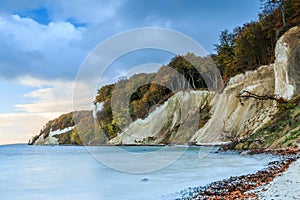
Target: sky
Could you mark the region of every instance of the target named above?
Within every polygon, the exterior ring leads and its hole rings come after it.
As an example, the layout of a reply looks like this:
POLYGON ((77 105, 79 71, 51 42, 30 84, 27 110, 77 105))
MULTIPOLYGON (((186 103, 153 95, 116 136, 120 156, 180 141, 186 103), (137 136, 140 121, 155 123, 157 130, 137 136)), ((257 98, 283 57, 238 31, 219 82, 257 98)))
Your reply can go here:
MULTIPOLYGON (((25 143, 40 130, 47 121, 65 113, 72 111, 73 92, 77 73, 85 59, 96 46, 112 36, 135 28, 152 27, 166 28, 178 31, 190 37, 203 46, 208 53, 214 53, 214 44, 218 44, 218 36, 223 29, 232 29, 252 20, 257 20, 260 6, 260 0, 153 0, 149 1, 141 0, 74 0, 70 1, 58 0, 1 0, 0 5, 0 136, 0 144, 25 143)), ((115 61, 105 73, 100 81, 100 85, 117 81, 119 77, 124 76, 131 67, 149 62, 165 64, 175 55, 166 52, 148 50, 140 52, 132 53, 115 61)), ((81 83, 83 88, 85 83, 81 83)))

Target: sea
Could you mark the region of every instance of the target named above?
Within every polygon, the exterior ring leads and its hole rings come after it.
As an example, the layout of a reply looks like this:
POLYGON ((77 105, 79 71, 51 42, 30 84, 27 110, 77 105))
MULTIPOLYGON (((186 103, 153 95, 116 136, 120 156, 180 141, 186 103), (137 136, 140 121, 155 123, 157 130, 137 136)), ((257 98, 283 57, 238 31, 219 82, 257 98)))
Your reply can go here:
POLYGON ((239 175, 254 173, 266 167, 269 162, 278 158, 268 155, 253 155, 243 156, 235 152, 219 152, 217 146, 200 147, 174 146, 170 148, 155 146, 134 146, 114 147, 106 146, 96 147, 74 146, 31 146, 24 144, 0 145, 0 199, 7 200, 31 200, 35 199, 52 200, 157 200, 168 200, 180 197, 180 191, 190 187, 203 186, 212 182, 239 175))

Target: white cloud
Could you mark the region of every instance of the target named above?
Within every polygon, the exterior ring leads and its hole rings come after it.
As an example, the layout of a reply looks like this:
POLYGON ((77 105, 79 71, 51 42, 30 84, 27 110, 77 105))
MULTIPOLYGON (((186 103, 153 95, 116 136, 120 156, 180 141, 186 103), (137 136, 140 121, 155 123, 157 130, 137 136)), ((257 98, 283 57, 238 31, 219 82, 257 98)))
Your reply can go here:
POLYGON ((26 74, 42 77, 57 77, 62 76, 67 77, 71 77, 78 68, 88 51, 82 47, 83 36, 87 29, 80 27, 76 27, 72 24, 68 22, 60 21, 51 22, 47 25, 41 24, 29 18, 23 18, 17 15, 8 16, 0 17, 0 45, 7 50, 5 51, 0 51, 0 75, 5 76, 15 77, 26 74))
POLYGON ((40 24, 32 19, 28 18, 23 18, 17 15, 13 15, 9 17, 2 17, 0 21, 0 31, 3 35, 1 36, 10 37, 10 43, 14 43, 20 47, 25 51, 28 51, 46 49, 49 45, 53 46, 53 42, 63 42, 63 45, 65 45, 72 41, 74 42, 80 40, 81 36, 85 29, 80 27, 77 28, 72 24, 68 22, 60 22, 62 21, 55 22, 51 22, 47 25, 40 24))
POLYGON ((51 10, 52 17, 55 19, 65 19, 72 18, 80 22, 94 25, 99 24, 106 21, 110 18, 114 16, 119 6, 121 6, 121 1, 117 0, 109 0, 111 1, 103 0, 84 0, 86 1, 78 0, 73 0, 71 4, 69 1, 56 1, 54 0, 49 3, 51 10))
POLYGON ((20 78, 20 77, 15 81, 18 82, 23 85, 25 86, 36 87, 41 87, 45 85, 45 81, 40 79, 29 77, 31 76, 27 76, 20 78))
POLYGON ((70 112, 72 109, 72 102, 74 83, 73 81, 51 80, 44 80, 33 78, 27 77, 23 79, 20 79, 20 83, 29 86, 37 87, 39 88, 26 94, 24 94, 24 97, 34 100, 34 103, 22 104, 18 104, 14 106, 19 110, 24 111, 28 113, 40 113, 63 112, 70 112))
MULTIPOLYGON (((34 101, 31 103, 14 105, 18 111, 22 111, 19 113, 12 113, 0 114, 0 144, 17 143, 22 143, 26 142, 39 132, 46 122, 59 116, 65 113, 71 112, 73 108, 73 91, 75 83, 74 81, 53 80, 45 80, 29 77, 25 77, 15 81, 25 86, 37 88, 32 91, 24 94, 24 97, 34 101)), ((76 83, 76 86, 81 93, 75 96, 77 97, 76 101, 77 108, 82 109, 93 109, 93 97, 88 97, 85 95, 91 93, 86 91, 92 91, 95 88, 90 88, 84 83, 76 83)))
POLYGON ((25 77, 23 78, 19 78, 18 82, 26 86, 35 87, 38 88, 28 93, 24 94, 24 97, 34 100, 34 102, 25 104, 18 104, 14 106, 19 110, 24 111, 28 113, 38 113, 61 112, 69 112, 74 109, 76 110, 87 109, 92 109, 93 105, 94 95, 98 86, 92 86, 88 83, 78 81, 54 80, 45 80, 29 77, 25 77), (74 95, 74 89, 76 93, 74 95), (75 105, 73 109, 74 103, 75 105), (77 106, 80 105, 80 107, 77 106))
POLYGON ((0 144, 22 143, 29 142, 27 141, 33 137, 31 136, 33 136, 39 133, 39 131, 51 117, 52 118, 59 116, 62 113, 47 113, 39 114, 17 113, 9 113, 7 114, 0 114, 0 144))

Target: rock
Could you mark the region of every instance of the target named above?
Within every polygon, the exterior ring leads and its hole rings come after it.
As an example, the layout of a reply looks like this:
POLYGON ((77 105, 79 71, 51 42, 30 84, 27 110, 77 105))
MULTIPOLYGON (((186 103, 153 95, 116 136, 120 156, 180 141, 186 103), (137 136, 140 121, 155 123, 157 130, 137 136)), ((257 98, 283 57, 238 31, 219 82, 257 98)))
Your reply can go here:
POLYGON ((288 100, 300 93, 300 64, 299 66, 300 60, 300 25, 292 28, 283 35, 278 41, 276 45, 276 49, 275 53, 276 57, 274 68, 275 72, 275 94, 280 96, 288 100))
MULTIPOLYGON (((189 188, 182 191, 179 193, 182 195, 181 200, 192 199, 257 199, 257 192, 253 190, 265 185, 270 182, 279 174, 283 172, 288 168, 290 164, 296 160, 297 156, 286 155, 282 160, 274 161, 275 162, 270 162, 268 168, 261 170, 254 174, 250 174, 241 176, 230 177, 229 179, 225 179, 222 181, 217 181, 205 186, 193 188, 189 188)), ((264 188, 260 189, 263 190, 264 188)))
POLYGON ((250 129, 253 133, 270 120, 270 116, 276 112, 276 108, 274 106, 274 102, 270 100, 263 101, 253 98, 247 98, 241 103, 240 99, 236 97, 243 91, 248 91, 260 95, 273 95, 275 85, 274 68, 272 64, 267 66, 263 66, 253 71, 248 71, 243 74, 235 75, 237 76, 231 78, 223 92, 214 96, 211 102, 211 119, 205 124, 203 128, 197 131, 192 140, 197 141, 197 144, 210 143, 223 140, 222 135, 226 129, 228 131, 236 130, 238 135, 249 133, 250 129))
POLYGON ((170 98, 163 104, 158 107, 152 112, 151 112, 147 118, 137 120, 132 123, 116 137, 109 141, 110 144, 118 144, 122 141, 122 144, 139 144, 136 142, 141 141, 145 144, 160 144, 166 137, 170 136, 168 142, 175 144, 187 144, 192 140, 190 140, 194 133, 198 130, 200 117, 199 108, 208 105, 211 99, 211 94, 207 91, 180 91, 170 98))
POLYGON ((251 151, 249 150, 245 150, 247 151, 243 151, 240 155, 245 156, 251 154, 251 151))
MULTIPOLYGON (((247 91, 260 96, 266 95, 271 96, 275 94, 286 99, 290 99, 300 93, 300 25, 289 30, 278 40, 275 51, 276 57, 275 63, 270 65, 262 66, 255 70, 239 74, 231 78, 222 93, 211 92, 207 91, 184 91, 178 92, 170 98, 163 104, 154 108, 152 112, 144 119, 139 119, 126 126, 122 132, 108 142, 110 144, 119 145, 124 145, 128 144, 139 145, 174 144, 209 144, 213 145, 220 144, 226 140, 222 135, 226 132, 236 132, 236 137, 246 138, 252 133, 263 127, 277 111, 276 102, 273 100, 260 100, 253 98, 240 99, 236 97, 243 91, 247 91), (199 111, 205 110, 210 119, 203 122, 199 130, 199 111)), ((41 132, 31 143, 35 145, 35 140, 40 139, 36 142, 42 144, 51 143, 62 143, 54 138, 47 138, 50 132, 50 128, 48 125, 48 129, 41 132)), ((99 145, 107 142, 107 136, 103 133, 100 141, 97 140, 98 134, 92 141, 90 135, 86 141, 81 142, 86 145, 99 145)), ((80 127, 76 127, 77 132, 84 132, 92 127, 93 126, 81 125, 83 131, 78 131, 80 127)), ((86 120, 80 117, 80 121, 95 122, 90 119, 93 115, 86 115, 86 120)), ((67 127, 62 123, 64 127, 58 127, 52 130, 63 130, 67 127)), ((96 111, 101 109, 102 105, 96 103, 96 111)), ((69 140, 67 144, 74 144, 74 141, 69 140)), ((94 136, 96 136, 97 130, 92 131, 94 136)), ((256 147, 255 143, 251 143, 252 148, 256 147)), ((261 137, 259 141, 265 141, 261 137)), ((72 120, 63 120, 69 122, 72 120)))

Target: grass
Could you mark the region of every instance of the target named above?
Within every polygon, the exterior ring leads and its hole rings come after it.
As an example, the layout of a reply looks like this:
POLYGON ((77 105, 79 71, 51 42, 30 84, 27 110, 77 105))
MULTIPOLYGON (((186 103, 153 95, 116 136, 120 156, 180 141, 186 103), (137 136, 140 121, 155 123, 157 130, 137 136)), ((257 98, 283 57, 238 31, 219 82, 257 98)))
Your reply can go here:
POLYGON ((235 149, 263 148, 275 148, 292 147, 297 145, 300 141, 300 95, 297 96, 290 101, 279 106, 279 112, 274 116, 273 116, 272 120, 259 130, 251 135, 247 140, 243 142, 236 145, 235 149))

